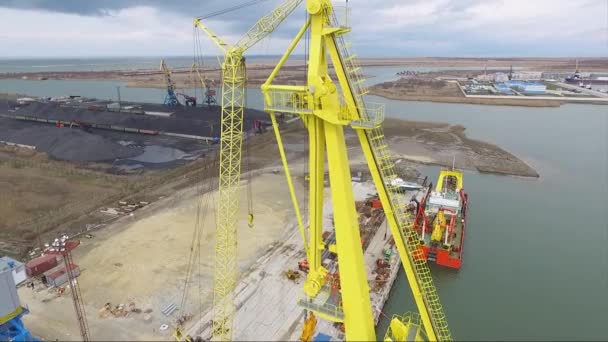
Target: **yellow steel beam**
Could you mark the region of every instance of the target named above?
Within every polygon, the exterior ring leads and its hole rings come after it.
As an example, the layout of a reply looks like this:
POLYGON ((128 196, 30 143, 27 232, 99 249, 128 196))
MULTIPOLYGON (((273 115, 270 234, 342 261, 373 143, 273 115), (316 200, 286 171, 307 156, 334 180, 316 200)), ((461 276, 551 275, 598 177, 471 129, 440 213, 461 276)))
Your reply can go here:
MULTIPOLYGON (((372 149, 363 130, 358 129, 356 131, 365 157, 385 212, 391 231, 396 243, 408 281, 428 335, 431 340, 437 340, 427 308, 424 302, 421 290, 416 278, 411 258, 408 254, 401 234, 399 230, 399 225, 393 213, 393 208, 389 200, 385 182, 384 183, 378 169, 378 164, 374 157, 372 149)), ((332 39, 328 40, 329 50, 336 74, 341 84, 348 84, 348 80, 343 66, 340 60, 340 56, 336 46, 335 41, 332 39)), ((350 87, 343 87, 342 91, 350 112, 355 114, 354 120, 359 119, 359 110, 356 105, 354 97, 350 87)))
POLYGON ((283 66, 305 33, 308 29, 310 24, 310 17, 308 17, 305 23, 298 32, 296 36, 292 41, 289 46, 287 50, 283 55, 261 88, 264 91, 274 80, 277 74, 283 66))
MULTIPOLYGON (((400 197, 386 184, 392 175, 393 166, 383 141, 384 137, 378 121, 383 115, 382 111, 377 112, 378 116, 370 118, 362 98, 365 90, 361 89, 362 81, 356 59, 348 54, 348 47, 342 40, 341 36, 350 30, 332 25, 335 20, 330 0, 307 0, 306 5, 309 16, 306 24, 310 29, 310 42, 306 98, 307 110, 288 108, 301 116, 309 132, 311 157, 310 164, 310 206, 309 255, 313 260, 318 252, 320 225, 315 223, 318 213, 322 213, 322 197, 317 185, 324 172, 320 167, 320 145, 324 143, 327 153, 335 224, 343 306, 343 314, 347 340, 375 340, 375 335, 367 281, 354 204, 347 152, 344 138, 343 125, 350 124, 355 128, 395 239, 414 298, 421 314, 421 319, 430 340, 450 340, 451 336, 426 262, 417 253, 417 240, 400 197), (347 107, 343 108, 336 88, 328 73, 327 53, 331 57, 347 107)), ((282 92, 298 91, 298 97, 305 93, 300 89, 270 84, 303 34, 302 29, 263 87, 268 108, 273 108, 268 102, 274 99, 270 92, 275 90, 282 92)), ((307 280, 305 287, 320 286, 320 281, 313 273, 307 280)), ((311 265, 311 269, 324 270, 315 260, 311 265)), ((310 297, 314 297, 314 291, 305 291, 310 297)))
POLYGON ((275 113, 270 111, 271 122, 272 120, 273 129, 277 142, 281 159, 285 173, 289 191, 297 221, 301 236, 304 243, 304 247, 306 255, 308 260, 310 260, 308 243, 304 226, 295 190, 291 174, 285 152, 284 147, 281 136, 275 113))
POLYGON ((217 35, 205 25, 204 25, 200 19, 196 18, 194 20, 194 26, 197 27, 206 33, 213 42, 225 53, 226 53, 228 46, 229 45, 225 42, 217 35))
POLYGON ((365 269, 361 242, 352 186, 343 126, 325 123, 325 132, 327 143, 328 159, 332 201, 334 212, 334 217, 342 299, 343 303, 346 340, 353 341, 372 341, 376 340, 367 276, 365 269))

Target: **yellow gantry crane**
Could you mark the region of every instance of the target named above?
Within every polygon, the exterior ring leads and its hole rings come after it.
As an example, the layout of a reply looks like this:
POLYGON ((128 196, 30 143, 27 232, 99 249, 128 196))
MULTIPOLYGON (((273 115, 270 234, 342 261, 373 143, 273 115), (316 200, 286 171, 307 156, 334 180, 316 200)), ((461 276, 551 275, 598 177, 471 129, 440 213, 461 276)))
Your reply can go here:
POLYGON ((214 340, 231 340, 235 306, 234 301, 234 290, 237 279, 237 228, 240 196, 241 152, 243 137, 243 117, 245 101, 246 69, 244 53, 262 39, 274 31, 283 20, 300 4, 303 0, 287 0, 261 19, 234 45, 229 45, 212 31, 198 18, 194 20, 194 26, 205 32, 224 54, 222 63, 221 126, 220 150, 219 191, 218 199, 215 255, 214 264, 213 326, 212 333, 214 340))
POLYGON ((419 239, 407 210, 407 201, 391 181, 396 178, 393 160, 386 145, 381 125, 384 118, 384 106, 365 103, 363 96, 367 93, 356 56, 350 53, 349 45, 344 41, 344 35, 351 30, 337 21, 331 0, 306 0, 308 18, 262 88, 265 99, 265 109, 271 117, 300 230, 303 236, 310 269, 304 287, 305 297, 299 304, 321 317, 345 324, 346 340, 369 341, 376 340, 372 311, 352 187, 344 130, 347 125, 355 130, 381 201, 420 315, 419 319, 424 329, 420 329, 418 315, 406 315, 393 318, 384 340, 452 340, 443 310, 426 261, 418 249, 419 239), (302 119, 309 133, 309 223, 307 240, 275 115, 276 112, 298 114, 302 119), (325 159, 327 156, 335 228, 342 301, 342 305, 328 305, 326 300, 316 300, 320 292, 327 287, 326 280, 328 272, 321 264, 321 252, 325 247, 322 238, 323 194, 325 159), (310 33, 307 84, 302 86, 272 84, 275 77, 308 29, 310 33), (330 60, 337 78, 337 85, 328 74, 330 60))

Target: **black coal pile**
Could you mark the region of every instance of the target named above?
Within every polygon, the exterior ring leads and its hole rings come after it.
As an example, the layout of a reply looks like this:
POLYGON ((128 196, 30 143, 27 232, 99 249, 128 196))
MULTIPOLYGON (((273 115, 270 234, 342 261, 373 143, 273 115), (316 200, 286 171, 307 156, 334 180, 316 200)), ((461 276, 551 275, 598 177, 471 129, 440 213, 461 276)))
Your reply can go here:
POLYGON ((32 126, 16 130, 0 130, 0 140, 21 144, 36 146, 37 150, 48 153, 51 157, 61 160, 82 162, 103 161, 112 161, 117 159, 134 157, 143 153, 143 148, 140 146, 124 146, 106 138, 77 129, 61 128, 39 125, 41 126, 32 126))

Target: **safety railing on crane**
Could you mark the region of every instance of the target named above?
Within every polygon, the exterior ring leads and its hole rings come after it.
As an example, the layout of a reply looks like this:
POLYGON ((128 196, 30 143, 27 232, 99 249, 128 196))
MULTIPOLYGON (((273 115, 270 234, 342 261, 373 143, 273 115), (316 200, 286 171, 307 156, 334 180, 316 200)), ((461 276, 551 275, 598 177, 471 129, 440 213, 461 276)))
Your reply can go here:
POLYGON ((313 297, 305 296, 298 301, 298 305, 304 308, 316 313, 324 318, 334 322, 344 322, 344 311, 340 292, 333 289, 329 283, 325 283, 317 296, 313 297))
POLYGON ((351 27, 350 24, 350 7, 346 6, 334 5, 333 7, 332 5, 332 10, 334 19, 332 24, 336 27, 345 28, 347 29, 351 27))
POLYGON ((347 120, 350 122, 350 126, 356 129, 374 129, 382 126, 385 116, 385 105, 381 103, 376 103, 368 102, 366 103, 362 103, 363 108, 358 106, 358 112, 364 112, 367 114, 364 116, 360 116, 357 118, 352 117, 352 113, 348 109, 346 105, 342 106, 340 116, 343 120, 347 120))
POLYGON ((402 315, 393 315, 391 322, 385 334, 384 341, 423 341, 427 340, 421 328, 421 321, 420 314, 409 312, 402 315), (393 319, 396 319, 403 324, 395 324, 393 319))
POLYGON ((312 110, 308 107, 308 95, 306 91, 280 90, 271 90, 265 93, 267 97, 264 106, 264 110, 270 112, 276 112, 292 114, 312 114, 312 110))

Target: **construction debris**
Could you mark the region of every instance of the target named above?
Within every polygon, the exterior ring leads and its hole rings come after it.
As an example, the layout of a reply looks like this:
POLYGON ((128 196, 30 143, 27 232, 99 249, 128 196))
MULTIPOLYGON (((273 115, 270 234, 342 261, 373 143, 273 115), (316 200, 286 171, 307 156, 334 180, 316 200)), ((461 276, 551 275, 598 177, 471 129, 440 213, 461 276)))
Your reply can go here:
POLYGON ((296 270, 288 269, 285 273, 286 278, 297 283, 300 278, 301 274, 296 270))
POLYGON ((132 202, 122 201, 118 201, 119 207, 112 207, 99 209, 102 213, 112 215, 123 215, 132 212, 149 204, 149 202, 140 201, 136 203, 132 202))
POLYGON ((121 303, 115 306, 108 302, 99 310, 99 318, 107 318, 111 316, 116 317, 128 317, 132 313, 140 314, 142 310, 136 307, 134 302, 130 301, 127 305, 121 303))

